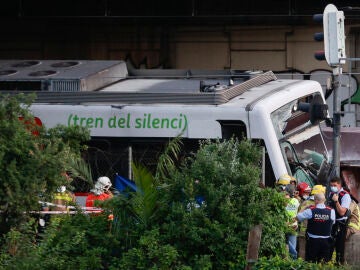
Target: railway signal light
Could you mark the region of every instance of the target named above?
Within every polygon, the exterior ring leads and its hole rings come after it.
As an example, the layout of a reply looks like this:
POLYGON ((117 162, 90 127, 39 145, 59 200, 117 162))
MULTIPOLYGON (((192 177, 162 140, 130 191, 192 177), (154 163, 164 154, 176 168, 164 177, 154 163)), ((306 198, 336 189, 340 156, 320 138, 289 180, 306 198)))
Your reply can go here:
POLYGON ((323 103, 323 98, 319 95, 315 95, 310 103, 300 102, 297 105, 294 109, 295 110, 309 113, 310 117, 310 122, 313 124, 317 124, 319 121, 328 119, 328 105, 323 103))
POLYGON ((313 38, 317 41, 324 41, 324 51, 317 51, 315 54, 315 58, 318 60, 326 60, 331 67, 335 67, 345 63, 346 54, 345 49, 345 38, 344 19, 345 19, 343 11, 338 11, 334 5, 330 4, 326 6, 323 14, 315 14, 313 17, 314 21, 323 23, 323 33, 315 33, 313 38))

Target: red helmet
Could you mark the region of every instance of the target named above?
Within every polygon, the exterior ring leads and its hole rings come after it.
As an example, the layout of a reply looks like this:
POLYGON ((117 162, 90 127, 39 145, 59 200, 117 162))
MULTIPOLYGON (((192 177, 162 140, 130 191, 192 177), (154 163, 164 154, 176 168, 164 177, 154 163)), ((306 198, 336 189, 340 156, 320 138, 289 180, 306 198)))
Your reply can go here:
POLYGON ((307 183, 303 182, 299 184, 298 183, 297 190, 299 191, 299 195, 302 196, 305 194, 303 193, 309 193, 310 195, 311 189, 311 188, 307 183))

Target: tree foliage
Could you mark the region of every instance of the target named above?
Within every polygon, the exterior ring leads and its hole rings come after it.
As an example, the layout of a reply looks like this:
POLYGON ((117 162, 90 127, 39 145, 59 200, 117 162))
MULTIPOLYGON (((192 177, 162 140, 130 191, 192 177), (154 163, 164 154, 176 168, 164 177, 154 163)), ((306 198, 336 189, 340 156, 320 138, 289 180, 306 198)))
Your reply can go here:
POLYGON ((33 97, 22 95, 16 96, 4 96, 0 97, 0 206, 0 235, 9 231, 12 227, 17 226, 30 218, 29 212, 35 210, 39 209, 39 200, 50 200, 51 196, 58 186, 66 184, 66 179, 61 174, 71 168, 70 160, 80 159, 80 151, 82 143, 89 139, 89 133, 76 127, 71 128, 59 127, 52 130, 47 130, 42 126, 38 126, 35 122, 34 117, 29 110, 33 97))
POLYGON ((166 222, 161 226, 167 232, 169 241, 175 241, 178 248, 182 249, 184 256, 184 260, 193 262, 197 259, 208 256, 214 269, 223 269, 238 268, 244 261, 246 251, 248 231, 253 225, 262 224, 266 227, 277 227, 269 235, 266 228, 263 233, 263 242, 261 253, 266 254, 282 253, 285 251, 283 234, 285 215, 283 206, 284 202, 282 197, 271 189, 263 189, 259 187, 260 171, 259 161, 260 157, 260 150, 248 141, 239 142, 235 139, 223 142, 204 142, 195 156, 189 159, 186 166, 173 174, 173 183, 164 195, 172 199, 172 209, 166 216, 166 222))
MULTIPOLYGON (((15 257, 0 258, 0 269, 16 270, 19 269, 39 269, 64 270, 81 269, 85 270, 98 269, 108 269, 112 261, 113 251, 115 250, 116 240, 109 232, 109 222, 106 215, 95 216, 91 217, 80 213, 73 216, 68 215, 61 218, 53 218, 51 225, 49 225, 42 241, 36 245, 31 246, 31 242, 22 235, 23 245, 28 247, 22 252, 17 252, 15 257)), ((13 242, 19 232, 15 230, 7 238, 13 242)))
POLYGON ((258 260, 251 269, 258 270, 269 269, 286 270, 290 269, 303 270, 352 270, 358 269, 357 267, 353 267, 344 265, 336 265, 331 262, 323 264, 324 263, 313 263, 307 262, 301 259, 294 260, 290 258, 284 258, 280 256, 274 256, 269 258, 263 257, 258 260))
MULTIPOLYGON (((193 156, 188 158, 180 168, 170 167, 166 178, 158 179, 150 177, 143 168, 135 177, 149 183, 142 190, 156 190, 156 197, 149 197, 152 207, 152 215, 146 226, 135 217, 134 213, 139 211, 139 204, 132 199, 138 195, 130 194, 114 200, 117 220, 116 233, 124 251, 121 255, 121 265, 127 265, 128 269, 150 268, 155 265, 161 269, 179 269, 189 267, 193 269, 238 269, 244 266, 245 260, 248 232, 251 227, 257 224, 264 224, 263 242, 261 253, 269 255, 285 254, 284 237, 285 221, 284 198, 272 189, 263 189, 259 187, 260 172, 259 168, 260 152, 256 146, 247 141, 239 142, 235 140, 231 140, 223 142, 215 142, 205 141, 200 146, 200 150, 193 156), (158 265, 159 256, 152 258, 147 254, 159 251, 159 246, 167 247, 168 255, 165 251, 162 255, 172 259, 167 262, 166 267, 162 268, 158 265), (148 241, 156 235, 156 241, 148 241), (144 243, 154 243, 145 246, 144 243)), ((143 197, 143 210, 145 208, 147 198, 143 197)), ((164 178, 166 174, 155 174, 164 178)))

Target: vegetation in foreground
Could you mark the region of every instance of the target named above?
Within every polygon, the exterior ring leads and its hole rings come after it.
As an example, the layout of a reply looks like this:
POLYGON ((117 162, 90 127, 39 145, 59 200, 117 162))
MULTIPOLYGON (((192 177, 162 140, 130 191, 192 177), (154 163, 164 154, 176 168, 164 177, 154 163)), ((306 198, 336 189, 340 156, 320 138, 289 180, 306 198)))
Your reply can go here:
POLYGON ((51 224, 43 234, 37 233, 37 218, 27 214, 38 203, 31 198, 24 208, 22 196, 31 196, 35 198, 45 190, 51 193, 63 180, 57 176, 65 169, 71 169, 71 165, 66 162, 60 166, 59 159, 72 160, 80 156, 82 142, 84 138, 81 130, 71 130, 73 140, 65 139, 63 134, 69 134, 69 130, 49 132, 43 129, 35 139, 26 126, 19 124, 16 115, 27 115, 31 118, 27 111, 20 111, 20 101, 2 99, 0 110, 0 123, 2 130, 17 128, 22 137, 11 133, 5 138, 2 132, 0 154, 4 157, 14 151, 17 156, 1 163, 1 171, 5 170, 7 174, 0 175, 2 181, 7 177, 16 182, 14 186, 2 183, 1 196, 11 196, 11 207, 19 206, 15 220, 8 222, 14 216, 5 216, 4 208, 9 200, 3 199, 1 203, 1 217, 5 225, 2 231, 0 262, 0 269, 245 269, 248 231, 253 225, 262 224, 263 230, 260 253, 261 259, 254 265, 254 269, 336 269, 331 265, 310 264, 300 260, 292 261, 287 258, 284 235, 286 229, 285 204, 284 198, 273 190, 259 187, 259 168, 260 152, 257 146, 247 141, 202 142, 199 151, 184 161, 180 167, 175 167, 173 161, 180 151, 181 143, 178 138, 171 142, 159 160, 157 171, 153 174, 139 164, 134 167, 134 179, 139 189, 136 193, 129 191, 101 205, 106 211, 103 215, 91 216, 80 214, 52 218, 51 224), (9 112, 13 112, 12 125, 6 126, 9 112), (41 159, 36 163, 28 163, 32 156, 41 159), (114 213, 114 221, 108 220, 108 213, 114 213), (29 149, 35 149, 39 155, 33 155, 29 149), (16 160, 24 155, 21 165, 16 160), (29 177, 16 177, 24 173, 29 177))

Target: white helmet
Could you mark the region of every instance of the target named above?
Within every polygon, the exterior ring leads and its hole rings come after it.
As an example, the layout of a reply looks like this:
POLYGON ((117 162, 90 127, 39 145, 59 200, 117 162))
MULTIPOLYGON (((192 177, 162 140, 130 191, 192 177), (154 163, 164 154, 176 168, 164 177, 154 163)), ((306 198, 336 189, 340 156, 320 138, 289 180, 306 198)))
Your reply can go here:
POLYGON ((109 178, 105 176, 103 176, 98 178, 94 186, 94 189, 90 190, 96 195, 99 195, 106 191, 108 191, 112 185, 112 184, 109 178))

